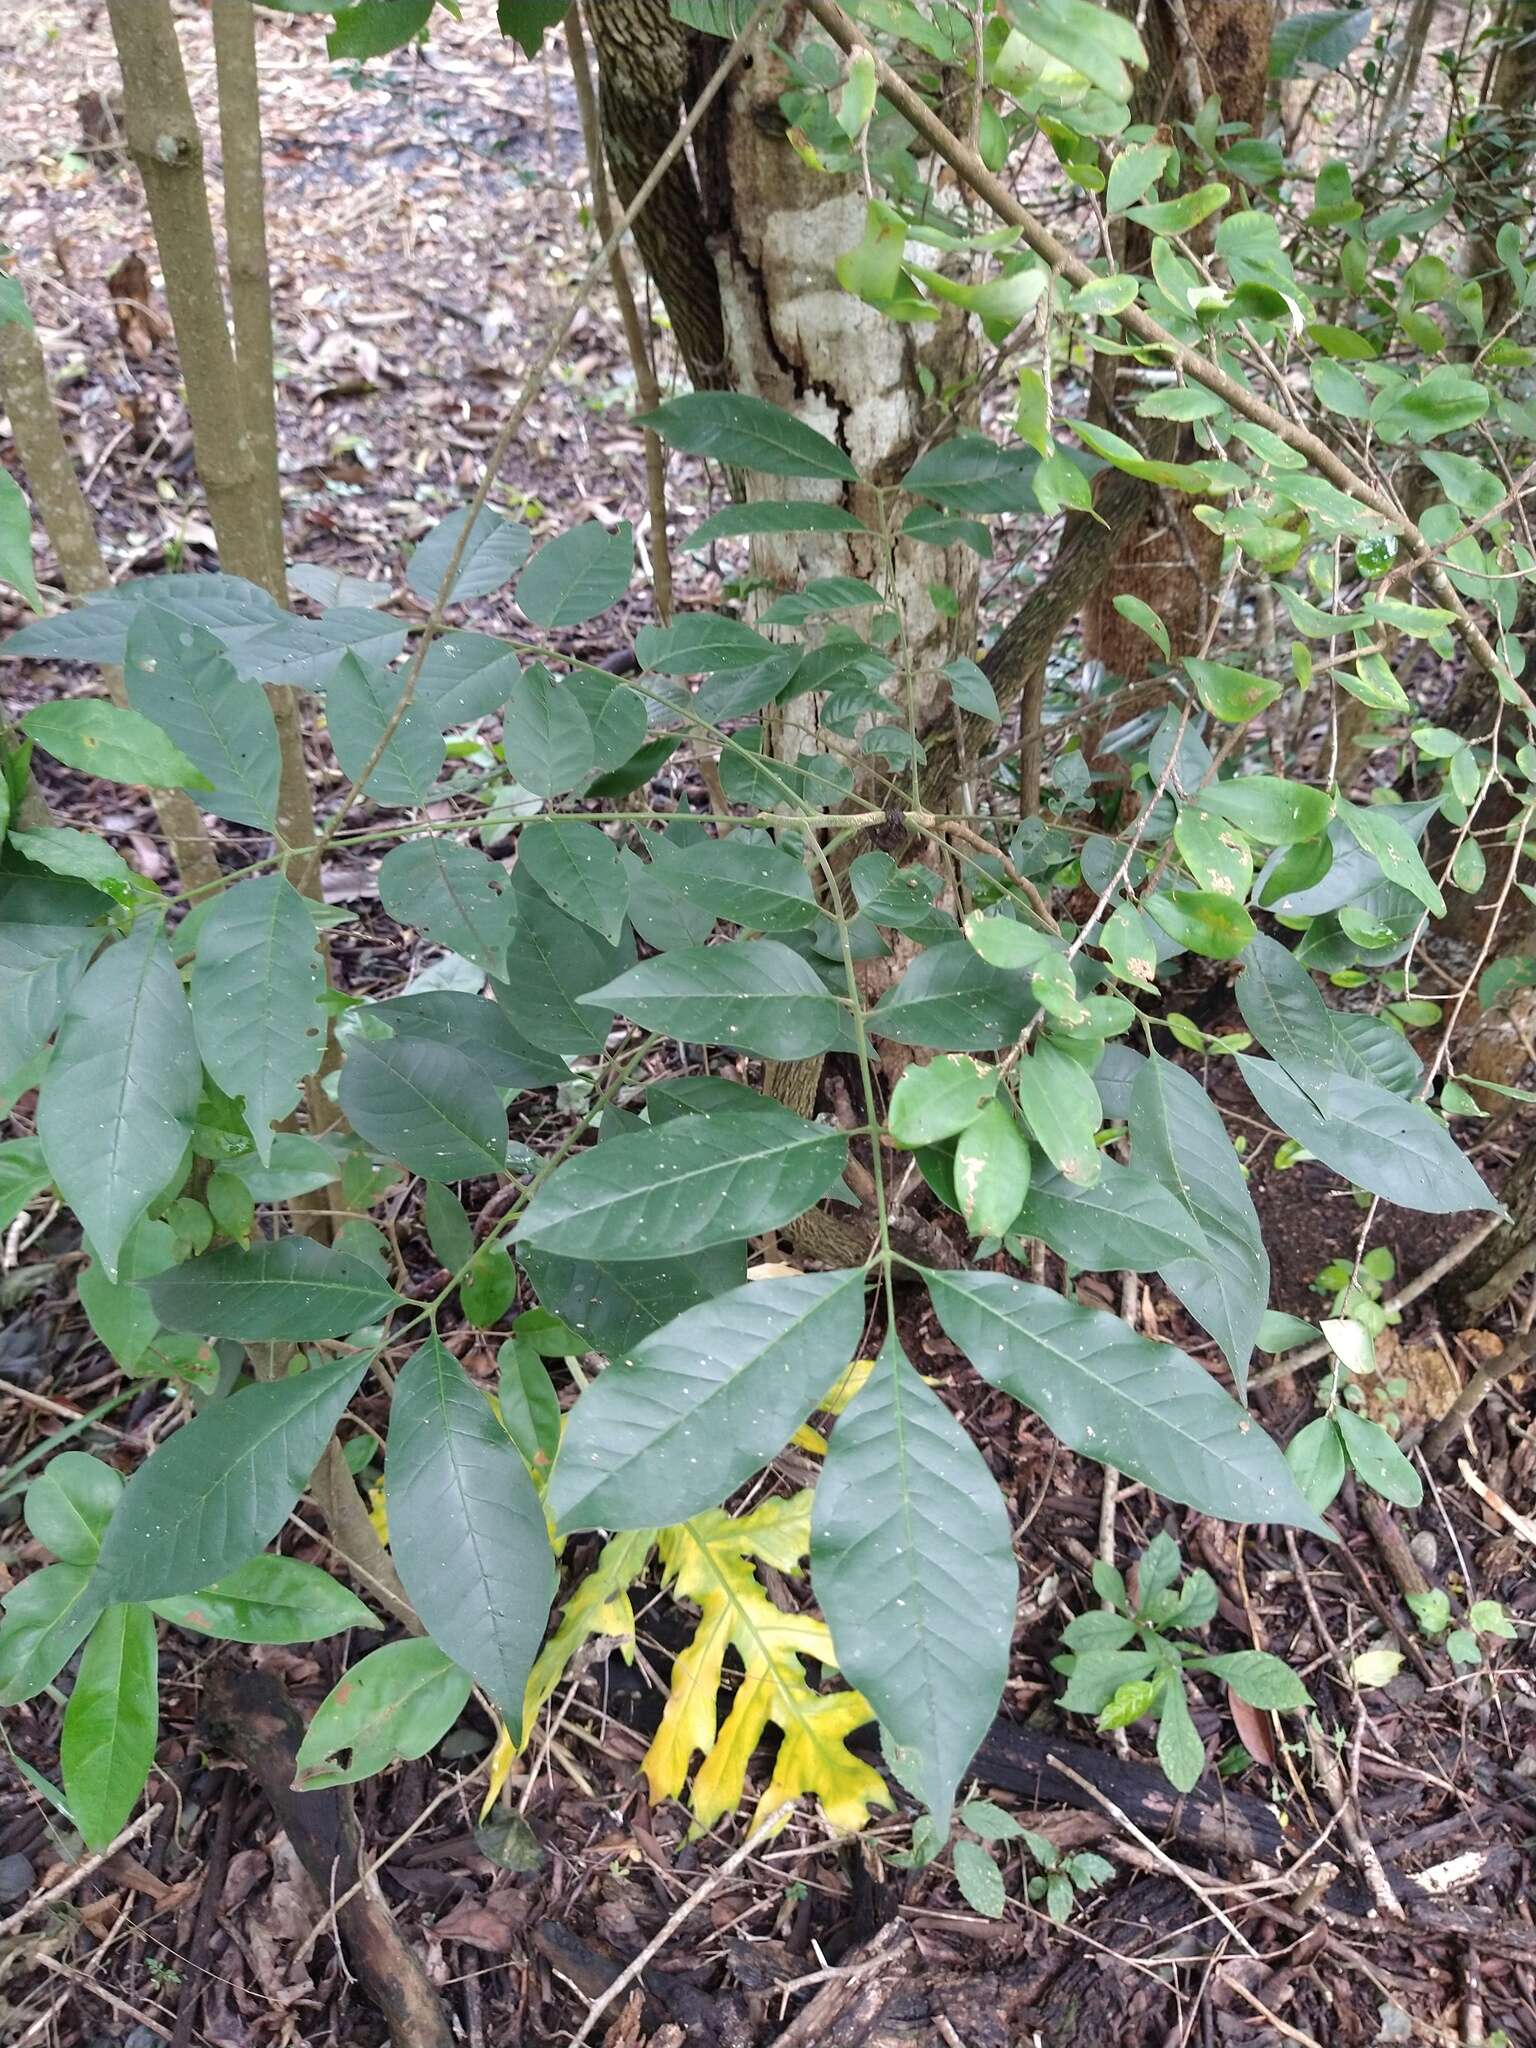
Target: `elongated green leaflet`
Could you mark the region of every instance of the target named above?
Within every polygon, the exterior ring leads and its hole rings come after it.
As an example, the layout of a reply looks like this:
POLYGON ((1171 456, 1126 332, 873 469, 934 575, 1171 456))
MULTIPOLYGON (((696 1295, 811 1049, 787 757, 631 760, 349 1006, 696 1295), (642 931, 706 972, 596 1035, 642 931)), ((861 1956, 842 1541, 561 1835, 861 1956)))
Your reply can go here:
POLYGON ((142 1791, 153 1761, 158 1732, 157 1647, 153 1618, 143 1606, 118 1604, 108 1608, 91 1632, 64 1716, 60 1745, 61 1769, 70 1811, 89 1849, 102 1850, 112 1841, 127 1820, 142 1791))
POLYGON ((665 1259, 745 1238, 792 1220, 830 1191, 840 1178, 846 1159, 846 1141, 839 1135, 780 1109, 756 1113, 683 1118, 662 1128, 601 1143, 558 1168, 534 1197, 517 1232, 517 1243, 570 1258, 615 1261, 665 1259))
POLYGON ((283 1380, 257 1385, 211 1405, 164 1442, 133 1474, 105 1530, 97 1566, 100 1584, 112 1599, 145 1601, 198 1592, 251 1560, 276 1536, 303 1489, 366 1368, 366 1361, 348 1359, 283 1380))
POLYGON ((852 1361, 863 1323, 863 1274, 842 1271, 749 1283, 679 1316, 636 1347, 627 1365, 610 1366, 582 1396, 569 1422, 548 1491, 548 1506, 561 1528, 641 1528, 684 1519, 719 1503, 777 1453, 852 1361))
POLYGON ((1307 1503, 1278 1448, 1202 1368, 1175 1347, 1145 1339, 1105 1311, 1087 1308, 1042 1288, 995 1273, 929 1272, 926 1281, 942 1326, 979 1372, 1039 1414, 1070 1449, 1139 1478, 1156 1491, 1226 1520, 1282 1522, 1324 1534, 1330 1533, 1307 1503))
POLYGON ((1159 1276, 1221 1345, 1240 1387, 1245 1384, 1249 1360, 1268 1301, 1270 1270, 1257 1215, 1222 1119, 1203 1088, 1181 1069, 1154 1055, 1141 1065, 1130 1093, 1129 1116, 1134 1168, 1160 1183, 1185 1211, 1191 1246, 1188 1255, 1159 1263, 1159 1276))
POLYGON ((79 1218, 109 1278, 116 1279, 119 1254, 129 1231, 173 1176, 190 1140, 198 1097, 198 1061, 191 1014, 168 949, 149 918, 94 963, 70 998, 38 1106, 38 1131, 50 1173, 79 1218))
POLYGON ((540 1503, 519 1450, 451 1353, 434 1339, 415 1352, 400 1374, 392 1403, 387 1475, 392 1553, 413 1604, 436 1642, 485 1687, 511 1727, 521 1729, 523 1692, 547 1619, 555 1588, 555 1567, 540 1503))
POLYGON ((812 1577, 845 1677, 869 1698, 890 1738, 917 1757, 913 1782, 943 1830, 956 1786, 995 1714, 1007 1673, 1018 1584, 1006 1508, 980 1454, 939 1397, 922 1382, 892 1337, 871 1377, 836 1423, 813 1508, 812 1577))

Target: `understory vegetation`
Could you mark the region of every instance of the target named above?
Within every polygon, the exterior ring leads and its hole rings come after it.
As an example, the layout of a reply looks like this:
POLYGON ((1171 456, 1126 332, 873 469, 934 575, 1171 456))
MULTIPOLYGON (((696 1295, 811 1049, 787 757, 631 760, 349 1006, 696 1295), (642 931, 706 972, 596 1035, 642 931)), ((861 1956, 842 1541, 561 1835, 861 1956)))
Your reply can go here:
MULTIPOLYGON (((1099 1929, 1126 1864, 1226 1929, 1255 1868, 1300 1929, 1343 1867, 1361 1928, 1404 1924, 1438 1895, 1378 1856, 1359 1799, 1360 1744, 1395 1684, 1495 1730, 1527 1832, 1454 1932, 1505 1963, 1495 1991, 1369 1994, 1386 2038, 1536 2040, 1517 1867, 1529 1860, 1531 1438, 1524 1394, 1536 1165, 1523 1151, 1536 945, 1529 481, 1536 431, 1532 8, 1069 0, 211 0, 219 148, 200 132, 184 45, 206 30, 163 0, 109 0, 116 177, 141 183, 154 249, 115 309, 178 365, 189 531, 153 562, 102 547, 27 261, 0 272, 0 385, 16 462, 0 471, 0 578, 15 597, 0 740, 0 1302, 24 1317, 45 1296, 111 1370, 106 1434, 43 1363, 11 1463, 0 1689, 20 1798, 74 1861, 120 1853, 172 1799, 164 1744, 245 1763, 307 1866, 393 2039, 438 2048, 455 2022, 370 1876, 348 1921, 359 1850, 354 1791, 475 1759, 450 1792, 491 1867, 536 1869, 538 1774, 606 1751, 610 1683, 650 1697, 595 1836, 672 1813, 699 1899, 787 1841, 988 1921, 1099 1929), (362 569, 343 546, 292 547, 257 56, 362 94, 491 24, 528 63, 558 64, 587 147, 576 266, 505 341, 514 369, 457 480, 362 569), (615 308, 629 363, 589 434, 633 440, 632 503, 550 507, 520 481, 529 425, 598 305, 615 308), (1407 1379, 1408 1333, 1433 1306, 1450 1380, 1426 1406, 1407 1379), (1237 1870, 1236 1885, 1190 1877, 1163 1840, 1218 1858, 1228 1791, 1237 1870), (1010 1729, 1029 1729, 1051 1792, 989 1769, 1010 1729), (1071 1496, 1080 1531, 1041 1558, 1027 1532, 1047 1498, 1071 1496), (187 1658, 225 1704, 184 1726, 187 1658), (303 1731, 271 1675, 302 1646, 303 1731), (1052 1800, 1086 1807, 1100 1835, 1041 1823, 1052 1800)), ((643 1954, 528 2039, 737 2039, 642 1987, 643 1954)), ((1256 1976, 1227 1998, 1233 2041, 1368 2039, 1355 2020, 1274 2020, 1256 1976)), ((1124 2037, 1186 2040, 1154 2001, 1124 2037)))

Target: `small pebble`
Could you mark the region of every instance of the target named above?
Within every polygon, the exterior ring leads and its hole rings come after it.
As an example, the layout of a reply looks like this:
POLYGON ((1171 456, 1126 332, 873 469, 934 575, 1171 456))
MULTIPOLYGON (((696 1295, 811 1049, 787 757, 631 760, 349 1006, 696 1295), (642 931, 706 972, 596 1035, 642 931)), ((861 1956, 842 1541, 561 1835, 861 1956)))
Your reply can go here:
POLYGON ((25 1897, 33 1888, 36 1882, 36 1871, 26 1855, 18 1853, 0 1857, 0 1905, 10 1904, 25 1897))
POLYGON ((1438 1562, 1438 1541, 1433 1531, 1425 1529, 1415 1532, 1409 1543, 1410 1552, 1425 1572, 1435 1572, 1438 1562))

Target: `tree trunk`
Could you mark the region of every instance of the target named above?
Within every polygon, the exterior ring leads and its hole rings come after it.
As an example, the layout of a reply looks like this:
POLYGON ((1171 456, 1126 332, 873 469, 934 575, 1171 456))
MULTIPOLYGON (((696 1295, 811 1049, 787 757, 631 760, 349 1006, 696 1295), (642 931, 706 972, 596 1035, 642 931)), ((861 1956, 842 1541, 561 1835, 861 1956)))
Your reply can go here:
POLYGON ((1524 228, 1530 216, 1529 170, 1536 147, 1536 0, 1509 0, 1478 110, 1471 126, 1457 180, 1460 204, 1472 218, 1465 263, 1467 275, 1483 284, 1485 331, 1495 335, 1510 321, 1514 308, 1514 285, 1495 248, 1499 228, 1510 221, 1524 228))
MULTIPOLYGON (((928 441, 949 432, 955 415, 938 395, 965 389, 979 357, 969 317, 950 307, 932 327, 897 323, 843 290, 835 275, 836 260, 863 239, 867 200, 859 178, 813 172, 792 148, 779 102, 790 81, 780 50, 794 52, 812 32, 800 0, 789 0, 769 34, 755 36, 695 141, 695 172, 676 165, 635 229, 696 388, 716 386, 759 396, 804 420, 847 453, 860 479, 854 484, 748 475, 735 484, 750 499, 813 497, 852 511, 869 532, 755 537, 750 547, 757 608, 815 578, 844 576, 872 585, 902 622, 891 684, 892 721, 912 730, 957 719, 942 668, 977 648, 978 558, 966 548, 937 548, 900 538, 899 482, 928 441)), ((603 136, 615 186, 627 202, 676 130, 680 105, 719 63, 725 46, 675 23, 667 0, 589 0, 586 17, 599 58, 603 136)), ((846 738, 819 730, 816 698, 807 695, 764 715, 765 750, 788 762, 803 753, 849 750, 846 738)), ((867 1230, 815 1210, 790 1230, 798 1253, 838 1265, 858 1261, 867 1252, 867 1230)), ((808 1111, 815 1106, 823 1061, 770 1063, 764 1086, 776 1098, 808 1111)), ((860 782, 882 792, 908 775, 876 777, 865 755, 860 782)), ((861 968, 861 978, 896 971, 900 956, 861 968)))
MULTIPOLYGON (((645 178, 673 139, 690 77, 691 32, 671 15, 669 0, 585 0, 586 23, 598 56, 600 116, 609 168, 623 207, 628 209, 645 178)), ((690 378, 696 389, 729 387, 720 295, 697 180, 686 154, 671 164, 634 227, 635 241, 663 299, 690 378)))
MULTIPOLYGON (((792 51, 807 35, 803 8, 790 0, 770 37, 755 37, 695 145, 699 176, 680 164, 637 224, 636 237, 668 311, 693 382, 753 393, 796 414, 847 451, 863 481, 849 486, 749 476, 743 485, 749 497, 815 496, 846 504, 875 534, 775 536, 753 541, 753 572, 777 590, 795 589, 812 577, 847 574, 873 583, 892 600, 904 623, 903 689, 910 686, 920 727, 948 689, 937 672, 956 654, 975 651, 978 578, 975 555, 894 539, 881 489, 896 483, 946 418, 937 400, 924 397, 921 368, 935 393, 960 385, 977 358, 968 318, 952 309, 932 328, 900 325, 843 291, 835 276, 835 260, 863 237, 866 202, 859 179, 812 172, 791 147, 778 101, 789 81, 774 45, 792 51), (934 585, 951 592, 953 603, 934 604, 934 585)), ((606 149, 616 188, 627 201, 676 128, 681 99, 719 59, 724 46, 673 21, 667 0, 604 0, 586 11, 601 68, 600 100, 606 149)), ((815 744, 814 711, 797 701, 788 749, 815 744)))
MULTIPOLYGON (((1159 614, 1168 632, 1173 662, 1202 650, 1214 623, 1223 541, 1193 517, 1193 501, 1179 492, 1159 492, 1126 535, 1115 562, 1084 610, 1084 655, 1126 683, 1139 683, 1149 675, 1155 650, 1144 634, 1121 617, 1113 605, 1116 596, 1133 595, 1159 614)), ((1175 118, 1192 119, 1207 97, 1219 97, 1225 121, 1244 122, 1256 132, 1263 126, 1272 17, 1272 0, 1155 0, 1141 23, 1151 62, 1137 84, 1132 120, 1162 126, 1175 118)), ((1150 234, 1127 222, 1118 267, 1137 274, 1150 268, 1150 234)), ((1095 378, 1095 416, 1114 411, 1119 383, 1112 372, 1095 378)), ((1174 459, 1190 460, 1195 450, 1189 435, 1170 452, 1174 459)), ((1135 431, 1134 419, 1103 419, 1122 433, 1135 431)), ((1209 247, 1214 225, 1190 238, 1197 247, 1209 247)))
POLYGON ((109 0, 108 13, 122 71, 128 147, 143 179, 183 373, 199 476, 206 493, 223 569, 269 588, 281 599, 282 587, 242 409, 204 180, 202 142, 191 103, 168 0, 109 0))
MULTIPOLYGON (((256 520, 269 561, 263 581, 281 605, 288 602, 275 399, 275 376, 260 107, 260 87, 253 0, 213 0, 212 11, 222 163, 226 240, 239 404, 252 458, 256 520)), ((315 845, 313 803, 304 754, 302 696, 289 685, 267 686, 280 744, 279 831, 288 846, 306 849, 315 845)), ((320 879, 317 862, 307 857, 293 863, 289 876, 302 893, 319 897, 320 879)))
MULTIPOLYGON (((602 144, 602 124, 578 6, 573 5, 565 21, 566 36, 589 170, 593 216, 598 234, 605 244, 612 238, 615 223, 602 144)), ((659 434, 649 426, 643 431, 653 579, 657 608, 663 624, 670 624, 674 600, 667 523, 665 452, 659 434)), ((625 333, 638 398, 648 414, 662 403, 648 341, 630 280, 623 247, 614 247, 609 260, 610 277, 625 333)))
POLYGON ((253 468, 253 486, 279 586, 274 595, 286 602, 285 567, 275 399, 275 380, 254 0, 212 0, 212 9, 230 299, 241 407, 253 468))
POLYGON ((846 450, 863 481, 842 489, 749 477, 748 496, 825 495, 863 519, 877 534, 770 536, 753 543, 753 571, 786 591, 814 577, 852 575, 880 587, 902 620, 903 690, 911 688, 913 721, 919 729, 947 699, 943 664, 976 648, 978 558, 964 547, 942 549, 897 538, 900 514, 890 493, 929 440, 949 431, 938 394, 962 387, 979 360, 970 317, 951 307, 933 326, 899 323, 844 291, 835 276, 835 261, 863 238, 867 200, 858 177, 831 177, 808 168, 789 143, 779 101, 790 80, 772 42, 792 52, 808 39, 803 9, 790 0, 772 38, 760 37, 724 95, 703 183, 719 280, 732 384, 795 413, 846 450), (942 611, 931 594, 936 586, 950 593, 942 611))
POLYGON ((1439 1288, 1435 1300, 1443 1320, 1453 1329, 1485 1323, 1510 1295, 1536 1262, 1536 1141, 1527 1142, 1504 1181, 1500 1194, 1509 1216, 1439 1288))

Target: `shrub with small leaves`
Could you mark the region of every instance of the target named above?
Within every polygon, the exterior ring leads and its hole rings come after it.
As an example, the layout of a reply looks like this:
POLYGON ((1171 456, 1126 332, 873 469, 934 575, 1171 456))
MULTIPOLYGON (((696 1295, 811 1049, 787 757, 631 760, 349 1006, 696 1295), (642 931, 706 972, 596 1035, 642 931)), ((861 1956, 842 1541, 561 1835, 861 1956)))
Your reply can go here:
MULTIPOLYGON (((1536 567, 1509 479, 1527 471, 1535 278, 1517 222, 1478 222, 1449 151, 1394 193, 1335 153, 1241 133, 1215 95, 1155 136, 1138 117, 1148 51, 1129 12, 1084 0, 967 10, 879 3, 782 54, 781 138, 851 229, 835 270, 850 321, 890 321, 911 381, 913 459, 877 460, 815 386, 787 411, 752 390, 678 390, 640 420, 666 452, 718 465, 738 492, 685 545, 736 544, 704 607, 646 617, 630 521, 509 519, 482 488, 401 552, 407 599, 307 563, 304 616, 229 572, 140 576, 44 614, 25 498, 0 470, 0 576, 38 613, 0 652, 97 671, 0 730, 0 1097, 21 1111, 0 1152, 0 1220, 55 1200, 80 1236, 79 1308, 122 1372, 164 1380, 189 1416, 121 1474, 64 1452, 35 1481, 27 1514, 50 1563, 18 1578, 0 1626, 0 1702, 30 1701, 79 1661, 63 1723, 63 1801, 94 1848, 131 1812, 155 1755, 158 1630, 291 1643, 377 1619, 333 1577, 273 1550, 317 1467, 343 1532, 366 1510, 337 1489, 362 1476, 421 1635, 372 1648, 316 1713, 300 1761, 307 1783, 342 1783, 430 1751, 478 1688, 500 1723, 502 1776, 577 1647, 633 1641, 628 1588, 649 1562, 702 1618, 678 1666, 651 1783, 712 1821, 739 1801, 760 1736, 781 1733, 769 1791, 810 1792, 848 1829, 892 1795, 844 1739, 872 1717, 919 1816, 912 1861, 943 1853, 957 1793, 1007 1686, 1019 1587, 1006 1500, 962 1417, 990 1393, 1175 1507, 1318 1536, 1346 1475, 1412 1507, 1419 1474, 1355 1395, 1386 1321, 1379 1206, 1440 1216, 1498 1208, 1455 1128, 1510 1084, 1455 1070, 1461 1011, 1423 960, 1436 926, 1465 910, 1488 939, 1466 978, 1488 1012, 1534 974, 1523 953, 1492 954, 1497 907, 1529 898, 1536 753, 1520 623, 1536 567), (1191 639, 1168 606, 1100 581, 1152 677, 1128 698, 1055 642, 1032 662, 1048 693, 1019 742, 1007 633, 983 648, 948 563, 1077 547, 1113 490, 1211 546, 1211 586, 1244 594, 1191 639), (1249 1404, 1252 1352, 1310 1341, 1311 1326, 1275 1316, 1255 1165, 1273 1149, 1340 1199, 1319 1410, 1284 1449, 1249 1404), (33 760, 54 775, 184 795, 228 847, 213 881, 151 880, 101 833, 36 818, 33 760), (367 990, 333 985, 335 853, 375 856, 367 990), (1005 195, 1042 138, 1067 187, 1092 196, 1087 255, 1005 195), (310 700, 315 820, 295 818, 270 688, 310 700), (918 335, 966 322, 998 389, 932 390, 918 335), (962 75, 978 148, 1003 179, 934 178, 962 75), (1170 1320, 1113 1314, 1078 1281, 1144 1275, 1170 1320), (812 1485, 729 1509, 790 1447, 820 1463, 812 1485), (799 575, 801 542, 847 538, 844 571, 799 575), (965 629, 931 664, 912 649, 933 619, 965 629), (634 663, 622 676, 576 652, 625 638, 634 663), (717 1695, 728 1649, 747 1673, 722 1723, 717 1695), (1201 1020, 1200 983, 1240 1012, 1201 1020), (1094 398, 1120 368, 1111 428, 1094 398)), ((1167 1777, 1186 1790, 1205 1766, 1188 1687, 1213 1677, 1257 1710, 1299 1710, 1306 1690, 1275 1656, 1201 1649, 1217 1593, 1163 1535, 1066 1630, 1064 1707, 1114 1730, 1149 1718, 1167 1777)), ((337 13, 330 54, 358 64, 433 30, 434 0, 361 0, 337 13)), ((1276 31, 1274 71, 1352 64, 1372 11, 1295 14, 1276 31)), ((977 1910, 999 1910, 995 1810, 967 1807, 953 1867, 977 1910)), ((1106 1873, 1030 1839, 1028 1893, 1058 1919, 1106 1873)), ((732 0, 673 0, 690 34, 736 37, 752 11, 732 0)), ((498 20, 528 50, 566 11, 555 0, 500 0, 498 20)), ((1445 1638, 1458 1660, 1509 1626, 1483 1604, 1445 1638)))

